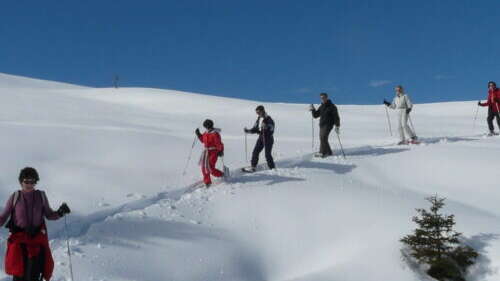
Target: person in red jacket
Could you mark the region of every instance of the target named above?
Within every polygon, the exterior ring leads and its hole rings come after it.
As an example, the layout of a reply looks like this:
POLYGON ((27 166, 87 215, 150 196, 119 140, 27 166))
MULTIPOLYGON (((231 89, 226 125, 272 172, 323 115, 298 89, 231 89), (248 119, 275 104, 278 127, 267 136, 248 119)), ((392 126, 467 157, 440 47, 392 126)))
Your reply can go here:
POLYGON ((14 192, 9 198, 4 209, 0 214, 0 225, 2 225, 9 219, 6 227, 10 229, 10 235, 7 241, 7 251, 5 259, 5 271, 8 275, 12 275, 14 281, 38 281, 42 278, 46 280, 50 280, 54 267, 54 263, 50 249, 47 234, 46 224, 44 219, 56 220, 71 212, 69 208, 64 202, 57 211, 52 210, 47 199, 46 194, 42 191, 34 189, 39 180, 39 176, 36 170, 30 167, 22 169, 18 179, 21 186, 21 190, 14 192))
POLYGON ((488 126, 490 131, 489 136, 498 135, 494 130, 493 119, 496 118, 497 123, 500 130, 500 89, 496 88, 496 83, 491 80, 488 84, 488 97, 487 102, 483 103, 479 100, 478 105, 483 107, 488 106, 488 115, 487 120, 488 126))
POLYGON ((219 129, 215 129, 213 121, 209 119, 204 121, 203 126, 206 130, 206 132, 202 134, 198 128, 195 132, 199 139, 204 145, 204 150, 202 153, 200 161, 201 170, 203 175, 203 181, 208 189, 212 183, 210 175, 217 177, 223 177, 224 173, 216 168, 216 163, 220 155, 221 158, 224 154, 224 146, 221 140, 220 131, 219 129))

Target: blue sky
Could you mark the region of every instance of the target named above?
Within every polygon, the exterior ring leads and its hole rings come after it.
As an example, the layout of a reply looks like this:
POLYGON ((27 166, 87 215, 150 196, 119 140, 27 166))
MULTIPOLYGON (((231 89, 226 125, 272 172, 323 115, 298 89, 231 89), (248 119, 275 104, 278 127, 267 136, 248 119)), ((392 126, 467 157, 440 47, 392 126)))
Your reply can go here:
POLYGON ((99 87, 110 86, 115 73, 119 75, 123 86, 156 87, 268 101, 309 103, 318 101, 318 93, 326 90, 337 104, 372 104, 393 97, 393 85, 403 84, 416 102, 485 99, 488 80, 500 80, 500 1, 450 1, 446 0, 412 1, 399 0, 369 1, 354 0, 322 1, 239 1, 235 0, 145 1, 18 1, 3 2, 0 12, 0 72, 99 87))

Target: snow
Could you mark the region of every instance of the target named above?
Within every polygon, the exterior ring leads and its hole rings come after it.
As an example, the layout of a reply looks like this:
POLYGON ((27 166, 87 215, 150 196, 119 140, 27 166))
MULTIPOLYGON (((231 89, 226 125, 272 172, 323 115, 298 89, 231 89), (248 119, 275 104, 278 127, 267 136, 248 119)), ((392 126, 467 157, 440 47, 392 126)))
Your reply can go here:
MULTIPOLYGON (((456 215, 457 229, 482 255, 479 263, 472 269, 468 280, 483 281, 500 280, 500 217, 497 155, 500 150, 500 137, 484 138, 486 110, 482 108, 474 130, 475 102, 459 102, 435 104, 417 104, 412 115, 417 133, 423 140, 423 145, 395 146, 397 136, 390 137, 383 106, 339 105, 342 122, 341 135, 347 158, 313 159, 311 152, 311 118, 304 104, 264 103, 277 125, 275 153, 278 170, 244 174, 237 170, 246 165, 243 128, 255 122, 254 108, 259 102, 166 90, 138 88, 89 88, 0 74, 2 109, 0 113, 0 154, 4 160, 0 162, 0 197, 4 201, 18 187, 17 174, 23 166, 35 166, 41 174, 40 188, 46 191, 53 207, 67 201, 74 212, 67 217, 75 280, 194 280, 351 281, 382 280, 409 281, 425 279, 402 262, 399 239, 414 228, 411 218, 417 208, 427 207, 425 196, 437 194, 448 198, 445 211, 456 215), (207 118, 212 118, 219 127, 226 147, 225 162, 235 174, 229 182, 216 184, 209 190, 194 188, 201 177, 197 164, 201 148, 196 144, 186 177, 181 175, 193 141, 194 131, 207 118)), ((63 220, 49 223, 49 231, 56 264, 54 281, 70 280, 63 220)), ((5 251, 6 230, 2 230, 1 251, 5 251)), ((248 136, 249 154, 256 136, 248 136)), ((390 111, 395 131, 395 112, 390 111)), ((336 137, 332 135, 331 140, 338 148, 336 137)))

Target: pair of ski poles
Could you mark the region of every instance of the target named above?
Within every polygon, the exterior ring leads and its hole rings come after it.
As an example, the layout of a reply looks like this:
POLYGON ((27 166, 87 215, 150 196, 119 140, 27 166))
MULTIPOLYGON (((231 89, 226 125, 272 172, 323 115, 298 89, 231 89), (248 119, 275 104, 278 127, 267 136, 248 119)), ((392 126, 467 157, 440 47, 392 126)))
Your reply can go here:
MULTIPOLYGON (((312 152, 314 153, 315 138, 314 125, 314 117, 311 117, 311 121, 312 135, 312 145, 311 143, 312 152)), ((336 132, 337 137, 342 154, 344 159, 346 159, 346 157, 341 140, 340 135, 340 134, 336 132)))
MULTIPOLYGON (((185 176, 191 159, 192 158, 192 154, 198 137, 196 136, 195 136, 192 143, 188 158, 186 162, 185 166, 183 170, 182 176, 185 176)), ((224 163, 224 157, 221 157, 222 162, 224 170, 227 170, 227 168, 224 163)), ((246 133, 245 135, 245 147, 246 145, 246 133)))
MULTIPOLYGON (((391 122, 390 117, 387 106, 385 108, 389 131, 391 136, 393 136, 391 122)), ((415 128, 410 115, 408 113, 408 120, 412 129, 414 134, 416 135, 416 133, 415 128)))

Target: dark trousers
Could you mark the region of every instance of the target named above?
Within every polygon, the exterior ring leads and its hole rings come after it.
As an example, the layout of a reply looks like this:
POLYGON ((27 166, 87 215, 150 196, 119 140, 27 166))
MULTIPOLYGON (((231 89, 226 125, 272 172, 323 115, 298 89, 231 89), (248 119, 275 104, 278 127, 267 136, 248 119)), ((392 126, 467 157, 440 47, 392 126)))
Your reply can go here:
POLYGON ((252 167, 256 167, 258 163, 259 159, 259 155, 262 151, 264 148, 265 152, 265 156, 269 169, 273 169, 275 168, 275 164, 272 155, 272 149, 274 141, 274 139, 272 136, 270 137, 259 136, 259 137, 255 145, 252 155, 251 163, 252 167))
POLYGON ((27 245, 21 244, 21 248, 23 253, 24 267, 24 276, 19 277, 14 275, 13 281, 38 281, 42 280, 42 272, 44 263, 43 254, 43 250, 40 250, 39 255, 29 259, 27 251, 26 246, 27 245))
POLYGON ((333 128, 333 126, 323 126, 321 127, 320 128, 320 148, 319 152, 325 155, 333 155, 333 153, 329 144, 328 138, 329 140, 329 135, 331 132, 333 128))
POLYGON ((488 126, 490 131, 494 131, 493 119, 496 117, 496 120, 499 128, 500 130, 500 114, 497 112, 495 112, 490 108, 489 107, 487 120, 488 126))

